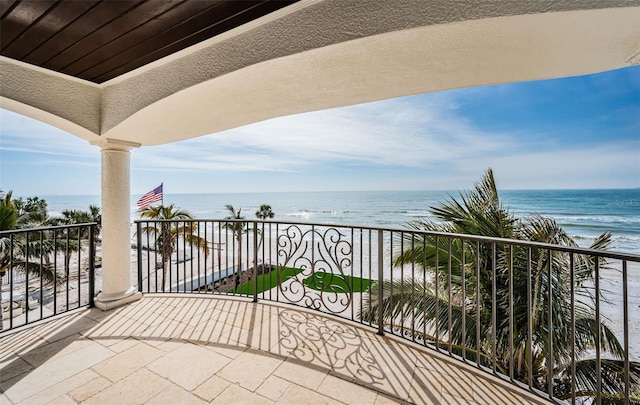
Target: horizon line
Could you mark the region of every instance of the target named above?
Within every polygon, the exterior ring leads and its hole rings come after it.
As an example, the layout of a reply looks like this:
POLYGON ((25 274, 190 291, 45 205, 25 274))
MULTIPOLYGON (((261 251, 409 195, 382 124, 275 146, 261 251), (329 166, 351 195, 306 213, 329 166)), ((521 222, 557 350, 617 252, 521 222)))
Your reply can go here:
MULTIPOLYGON (((302 191, 298 190, 284 191, 236 191, 214 192, 170 192, 162 191, 166 195, 194 195, 217 194, 221 195, 228 194, 268 194, 309 193, 346 193, 361 192, 365 193, 382 192, 443 192, 447 193, 456 192, 460 192, 468 189, 405 189, 357 190, 308 190, 302 191)), ((499 189, 498 192, 531 191, 605 191, 640 190, 640 187, 619 187, 617 188, 551 188, 545 189, 541 188, 521 189, 499 189)), ((101 194, 39 194, 44 197, 76 197, 81 196, 85 197, 92 196, 101 196, 101 194)), ((18 198, 40 196, 37 194, 25 194, 15 195, 13 196, 18 198)), ((142 195, 146 192, 131 192, 130 196, 142 195)))

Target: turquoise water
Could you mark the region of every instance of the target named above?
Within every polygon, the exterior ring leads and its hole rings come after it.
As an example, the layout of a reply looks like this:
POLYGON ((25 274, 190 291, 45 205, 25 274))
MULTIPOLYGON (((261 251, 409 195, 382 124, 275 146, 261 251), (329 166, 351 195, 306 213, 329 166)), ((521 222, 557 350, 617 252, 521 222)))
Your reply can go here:
MULTIPOLYGON (((429 207, 448 197, 445 191, 372 191, 368 192, 245 193, 225 194, 165 194, 165 203, 175 203, 198 218, 221 219, 228 215, 224 207, 227 203, 241 209, 246 218, 255 218, 254 213, 261 204, 270 204, 276 215, 275 220, 362 225, 367 226, 400 227, 412 220, 430 217, 429 207)), ((553 217, 582 246, 587 246, 597 235, 609 230, 614 234, 612 250, 640 254, 640 189, 621 190, 551 190, 501 191, 500 196, 505 206, 519 217, 536 214, 553 217)), ((48 203, 51 214, 55 215, 65 209, 86 209, 89 204, 99 204, 99 196, 44 196, 48 203)), ((136 217, 136 202, 140 195, 133 195, 131 199, 132 218, 136 217)), ((458 192, 452 192, 452 196, 458 196, 458 192)))
MULTIPOLYGON (((232 204, 248 218, 255 218, 254 213, 261 204, 270 204, 276 215, 275 220, 361 225, 366 226, 400 227, 412 220, 429 217, 429 207, 448 197, 446 192, 430 191, 413 191, 397 192, 382 191, 374 192, 255 193, 237 194, 165 194, 165 203, 175 203, 199 218, 222 219, 228 215, 224 204, 232 204)), ((640 189, 625 190, 554 190, 502 191, 500 195, 504 205, 519 217, 536 214, 553 217, 582 246, 587 247, 596 236, 606 231, 614 232, 612 250, 640 255, 640 189)), ((614 331, 621 341, 623 328, 621 277, 618 261, 615 270, 601 270, 601 287, 603 294, 601 317, 614 331)), ((628 283, 630 316, 630 352, 632 361, 640 361, 640 276, 640 266, 630 262, 628 283)), ((52 215, 71 208, 85 209, 91 204, 99 204, 99 196, 45 196, 52 215)), ((134 195, 131 199, 132 219, 136 218, 136 202, 142 195, 134 195)))
POLYGON ((621 251, 640 254, 640 189, 629 189, 625 190, 567 190, 515 191, 503 192, 503 199, 505 204, 510 206, 513 212, 519 215, 526 215, 532 213, 536 213, 554 218, 563 228, 566 232, 573 236, 580 245, 586 246, 596 237, 605 231, 611 231, 614 236, 612 250, 621 251))

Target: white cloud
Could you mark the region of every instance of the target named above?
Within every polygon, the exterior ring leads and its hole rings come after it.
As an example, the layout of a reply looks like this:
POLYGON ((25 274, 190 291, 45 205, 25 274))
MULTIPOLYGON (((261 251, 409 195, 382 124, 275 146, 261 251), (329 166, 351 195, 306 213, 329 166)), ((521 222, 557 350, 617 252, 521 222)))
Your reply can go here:
POLYGON ((52 126, 0 108, 0 152, 12 152, 85 158, 99 158, 99 148, 91 145, 86 141, 76 137, 52 126))
MULTIPOLYGON (((132 149, 132 182, 143 190, 159 181, 173 181, 181 187, 181 192, 199 192, 237 190, 240 183, 242 191, 301 189, 466 189, 480 178, 486 167, 493 167, 500 189, 636 187, 640 185, 640 141, 611 141, 604 138, 598 144, 580 145, 580 138, 548 133, 559 129, 549 126, 537 133, 531 128, 524 129, 504 118, 503 127, 511 126, 510 132, 496 133, 480 127, 456 100, 462 100, 460 94, 442 93, 410 97, 279 118, 207 136, 167 145, 132 149)), ((61 166, 97 167, 100 162, 99 148, 53 127, 0 109, 0 151, 2 157, 29 156, 29 161, 23 164, 39 168, 53 179, 61 166)), ((34 175, 18 168, 13 175, 16 184, 26 184, 34 175)), ((477 93, 486 89, 467 89, 477 93)), ((74 183, 63 186, 79 188, 74 183)), ((89 175, 78 170, 78 176, 89 175)))
POLYGON ((493 158, 481 157, 463 162, 459 165, 461 171, 479 178, 478 168, 492 167, 499 187, 503 189, 547 189, 570 188, 619 188, 636 187, 640 185, 640 139, 609 144, 602 144, 586 146, 566 146, 560 149, 550 150, 542 152, 538 151, 524 152, 512 155, 493 158))
POLYGON ((422 167, 435 163, 467 158, 476 154, 494 153, 514 146, 511 140, 505 135, 486 133, 475 128, 457 114, 455 106, 444 96, 429 98, 430 102, 411 103, 406 100, 398 99, 339 109, 328 110, 280 118, 174 144, 134 150, 135 167, 154 168, 171 167, 178 170, 273 171, 296 171, 309 166, 333 163, 422 167))

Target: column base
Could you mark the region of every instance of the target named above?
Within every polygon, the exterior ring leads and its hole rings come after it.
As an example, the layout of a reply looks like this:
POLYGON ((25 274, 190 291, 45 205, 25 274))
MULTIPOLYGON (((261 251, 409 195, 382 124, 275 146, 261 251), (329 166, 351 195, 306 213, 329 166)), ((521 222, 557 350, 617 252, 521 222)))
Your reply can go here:
POLYGON ((128 304, 129 303, 137 301, 142 298, 142 293, 138 292, 134 287, 130 287, 128 290, 122 293, 111 294, 107 294, 101 293, 97 296, 94 302, 95 307, 105 311, 128 304))

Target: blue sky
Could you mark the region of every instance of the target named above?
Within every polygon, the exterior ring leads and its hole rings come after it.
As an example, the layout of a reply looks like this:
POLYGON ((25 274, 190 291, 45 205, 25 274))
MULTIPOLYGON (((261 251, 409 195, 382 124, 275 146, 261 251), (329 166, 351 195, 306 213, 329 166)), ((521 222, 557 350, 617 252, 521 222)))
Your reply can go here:
MULTIPOLYGON (((141 194, 164 182, 166 193, 243 192, 349 190, 457 190, 470 187, 491 166, 500 189, 640 188, 640 66, 587 76, 464 89, 419 95, 280 118, 173 144, 135 149, 131 155, 132 194, 141 194)), ((0 110, 0 189, 14 191, 14 195, 100 194, 100 149, 58 129, 5 110, 0 110)))

